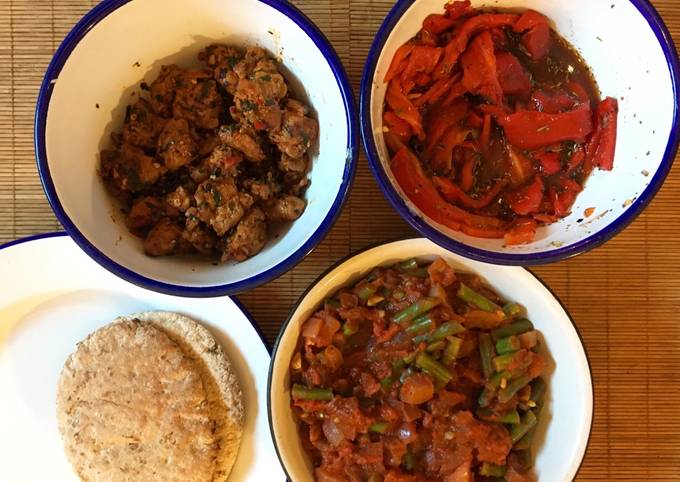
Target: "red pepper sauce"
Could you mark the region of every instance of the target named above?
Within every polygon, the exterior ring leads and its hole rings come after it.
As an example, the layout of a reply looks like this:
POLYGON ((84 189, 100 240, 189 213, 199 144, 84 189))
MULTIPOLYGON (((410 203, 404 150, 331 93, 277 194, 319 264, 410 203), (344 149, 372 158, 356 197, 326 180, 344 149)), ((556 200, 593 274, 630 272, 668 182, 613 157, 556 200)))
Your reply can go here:
POLYGON ((533 241, 538 226, 556 221, 570 214, 571 207, 593 168, 612 170, 616 139, 617 101, 611 97, 601 101, 595 81, 583 59, 550 25, 548 18, 535 11, 493 11, 472 9, 467 1, 446 4, 444 13, 428 15, 417 36, 397 51, 385 79, 388 84, 384 114, 385 140, 393 156, 392 171, 397 181, 410 199, 427 215, 441 224, 470 235, 489 238, 504 238, 507 244, 519 244, 533 241))
POLYGON ((421 267, 413 258, 389 268, 377 268, 355 285, 338 291, 302 325, 299 344, 291 362, 292 407, 298 421, 303 445, 313 464, 316 482, 410 482, 421 481, 470 482, 502 477, 511 482, 532 481, 530 449, 546 386, 541 376, 547 363, 538 352, 538 334, 529 320, 523 319, 521 306, 505 301, 475 275, 457 272, 442 259, 421 267))

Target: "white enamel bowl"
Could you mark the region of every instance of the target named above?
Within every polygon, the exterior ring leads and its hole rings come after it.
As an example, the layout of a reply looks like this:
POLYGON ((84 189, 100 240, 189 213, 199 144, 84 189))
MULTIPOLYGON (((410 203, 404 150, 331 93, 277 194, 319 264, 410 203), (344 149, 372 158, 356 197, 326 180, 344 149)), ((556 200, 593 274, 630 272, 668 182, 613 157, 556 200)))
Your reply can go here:
POLYGON ((36 118, 36 149, 39 172, 48 198, 60 221, 79 246, 98 262, 121 277, 150 289, 185 296, 207 296, 236 293, 273 279, 292 267, 314 248, 334 223, 349 189, 355 172, 357 141, 356 116, 349 84, 339 59, 322 33, 300 12, 288 3, 280 0, 111 0, 99 4, 77 24, 61 45, 49 67, 38 100, 36 118), (197 53, 212 42, 262 46, 280 58, 296 93, 308 101, 320 126, 320 139, 314 153, 310 187, 306 194, 308 206, 302 217, 269 242, 260 254, 244 262, 214 266, 209 263, 175 258, 149 258, 143 252, 141 241, 128 233, 122 214, 114 207, 97 174, 100 149, 107 144, 110 131, 121 129, 126 106, 142 80, 153 81, 163 64, 176 63, 186 67, 198 66, 197 53))
POLYGON ((453 231, 430 220, 407 199, 395 181, 389 168, 389 158, 382 134, 382 110, 386 89, 383 79, 397 48, 417 33, 427 14, 443 11, 444 0, 400 0, 389 13, 375 39, 368 57, 361 88, 361 121, 362 135, 372 171, 381 189, 399 214, 424 236, 453 251, 474 259, 500 264, 525 265, 549 263, 580 254, 605 242, 633 221, 648 204, 659 189, 669 171, 678 148, 678 82, 680 78, 678 58, 669 33, 658 14, 647 0, 576 0, 566 1, 544 0, 472 0, 473 7, 532 8, 545 14, 554 21, 557 31, 575 46, 592 70, 604 96, 617 97, 620 107, 618 140, 613 172, 595 171, 577 200, 570 216, 549 226, 540 228, 534 243, 512 247, 505 246, 502 240, 484 240, 453 231), (596 212, 586 219, 584 210, 594 207, 596 212))
POLYGON ((593 413, 593 395, 591 373, 586 353, 574 323, 558 299, 532 274, 523 268, 492 265, 471 260, 452 253, 424 238, 393 242, 365 250, 337 264, 318 279, 299 300, 282 330, 275 346, 269 375, 268 396, 269 422, 277 452, 289 479, 298 482, 309 482, 313 480, 311 465, 304 452, 290 406, 289 364, 296 347, 302 324, 315 311, 322 305, 324 300, 342 287, 357 281, 374 267, 390 265, 413 256, 422 261, 443 257, 457 269, 477 273, 505 298, 519 302, 526 307, 529 318, 542 334, 545 353, 549 359, 547 403, 542 412, 537 439, 533 450, 537 453, 536 470, 540 482, 570 482, 578 471, 588 443, 593 413))

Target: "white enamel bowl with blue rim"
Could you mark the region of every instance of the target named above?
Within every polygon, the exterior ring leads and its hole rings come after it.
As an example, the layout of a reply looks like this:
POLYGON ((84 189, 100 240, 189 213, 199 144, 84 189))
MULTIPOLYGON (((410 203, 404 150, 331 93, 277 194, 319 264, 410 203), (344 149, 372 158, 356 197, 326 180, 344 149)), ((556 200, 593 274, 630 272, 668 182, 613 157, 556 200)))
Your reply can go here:
POLYGON ((101 3, 85 16, 66 37, 49 66, 38 98, 35 133, 38 168, 48 198, 59 220, 82 249, 103 266, 125 279, 153 290, 185 296, 211 296, 239 292, 270 280, 290 269, 316 246, 332 226, 341 209, 353 179, 355 169, 358 131, 351 90, 340 60, 324 36, 301 12, 283 0, 109 0, 101 3), (142 80, 153 81, 163 64, 176 63, 184 67, 198 66, 197 53, 212 42, 264 47, 279 57, 298 96, 307 100, 320 126, 320 135, 310 175, 311 184, 305 196, 309 206, 301 217, 268 243, 261 253, 244 262, 215 266, 208 262, 174 258, 150 258, 143 253, 141 241, 128 233, 123 216, 113 204, 97 174, 100 149, 106 146, 110 132, 122 127, 126 107, 142 80))
POLYGON ((527 269, 487 264, 457 255, 424 238, 417 238, 383 244, 358 253, 332 267, 324 274, 302 295, 282 329, 273 351, 268 384, 268 404, 270 428, 279 457, 289 479, 298 482, 313 482, 312 466, 302 447, 295 420, 290 405, 290 388, 289 365, 296 348, 302 325, 306 319, 323 305, 323 301, 342 287, 355 283, 377 266, 388 266, 400 261, 414 257, 423 262, 442 257, 458 270, 477 273, 504 298, 521 303, 526 309, 528 317, 542 334, 542 350, 549 362, 547 373, 548 392, 547 402, 541 413, 538 432, 533 450, 536 455, 536 472, 541 482, 571 482, 580 467, 589 440, 593 410, 593 393, 591 372, 586 353, 578 332, 567 311, 544 284, 527 269))
POLYGON ((534 243, 513 247, 505 246, 503 240, 485 240, 455 232, 430 220, 407 199, 395 181, 389 169, 389 157, 382 135, 382 111, 386 89, 383 79, 397 48, 417 33, 426 15, 443 11, 444 0, 399 0, 388 15, 376 36, 369 54, 361 86, 361 120, 362 136, 372 171, 381 189, 399 214, 424 236, 453 251, 476 260, 509 265, 529 265, 553 262, 585 252, 602 244, 623 229, 639 215, 658 191, 670 169, 678 148, 678 83, 680 76, 677 54, 669 33, 658 14, 647 0, 576 0, 566 1, 544 0, 517 0, 471 1, 474 7, 533 8, 553 19, 557 31, 576 48, 591 68, 604 96, 617 97, 620 107, 618 140, 613 172, 595 171, 577 200, 570 216, 549 226, 540 228, 534 243), (584 211, 595 207, 595 213, 586 218, 584 211))

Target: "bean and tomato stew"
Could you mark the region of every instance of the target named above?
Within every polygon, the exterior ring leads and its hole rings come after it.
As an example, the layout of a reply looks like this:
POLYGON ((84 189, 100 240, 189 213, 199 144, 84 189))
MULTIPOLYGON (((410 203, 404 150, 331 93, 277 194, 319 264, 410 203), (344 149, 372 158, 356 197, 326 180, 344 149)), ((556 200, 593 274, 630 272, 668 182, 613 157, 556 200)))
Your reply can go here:
POLYGON ((428 15, 418 34, 397 50, 384 80, 388 84, 383 117, 386 144, 391 154, 391 170, 397 182, 411 201, 432 220, 451 229, 481 238, 502 238, 508 246, 532 242, 540 225, 549 224, 568 216, 577 197, 594 168, 610 171, 613 167, 617 128, 618 104, 615 98, 601 99, 594 80, 586 64, 566 40, 550 27, 549 19, 536 11, 512 12, 472 9, 468 0, 445 4, 445 13, 428 15))
POLYGON ((298 419, 302 442, 315 468, 317 482, 405 482, 428 481, 463 482, 494 480, 516 482, 533 481, 531 447, 546 387, 542 376, 547 360, 539 354, 539 335, 519 304, 503 299, 474 274, 457 272, 443 258, 422 266, 414 258, 387 268, 377 267, 355 285, 339 290, 302 325, 299 345, 291 361, 291 405, 298 419))

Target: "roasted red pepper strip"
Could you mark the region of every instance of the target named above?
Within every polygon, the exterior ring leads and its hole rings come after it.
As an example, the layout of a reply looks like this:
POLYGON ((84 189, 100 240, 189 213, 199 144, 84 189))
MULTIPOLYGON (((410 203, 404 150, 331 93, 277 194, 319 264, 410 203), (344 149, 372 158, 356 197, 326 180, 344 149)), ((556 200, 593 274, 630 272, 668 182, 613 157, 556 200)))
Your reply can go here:
POLYGON ((474 157, 470 156, 464 163, 460 173, 460 186, 463 191, 467 192, 471 191, 474 185, 474 172, 476 161, 474 157))
POLYGON ((568 163, 567 169, 567 173, 570 173, 580 165, 582 164, 585 158, 585 154, 584 150, 582 146, 578 146, 572 154, 568 163))
POLYGON ((496 65, 498 80, 504 94, 509 95, 516 95, 526 97, 531 93, 532 84, 530 76, 526 70, 515 56, 508 52, 500 52, 496 54, 496 65))
POLYGON ((461 62, 464 74, 462 81, 467 90, 474 94, 479 94, 483 96, 490 102, 494 104, 500 104, 502 100, 503 92, 498 79, 496 60, 493 39, 488 31, 484 31, 475 38, 461 57, 461 62))
POLYGON ((574 108, 577 102, 573 97, 566 92, 562 91, 536 90, 531 94, 531 105, 536 111, 551 114, 555 114, 570 110, 574 108))
POLYGON ((466 14, 470 10, 471 4, 470 0, 463 0, 461 1, 456 1, 445 5, 446 14, 449 18, 453 19, 457 19, 466 14))
POLYGON ((457 185, 449 179, 444 177, 435 176, 432 179, 439 191, 446 200, 454 204, 458 204, 466 208, 478 210, 488 206, 499 194, 503 188, 507 185, 507 181, 503 180, 497 181, 495 185, 485 193, 476 199, 471 197, 457 185))
POLYGON ((440 140, 444 134, 454 126, 458 125, 462 119, 464 119, 468 110, 468 103, 462 99, 446 108, 439 106, 432 107, 427 116, 427 133, 426 144, 431 147, 440 140))
POLYGON ((402 91, 399 79, 395 78, 389 84, 386 95, 386 102, 396 115, 409 123, 420 139, 424 138, 421 115, 413 104, 402 91))
POLYGON ((406 121, 399 117, 392 111, 387 110, 384 112, 383 119, 384 123, 392 133, 398 137, 403 143, 408 143, 413 134, 413 131, 410 125, 406 121))
POLYGON ((507 151, 509 166, 510 181, 512 186, 518 186, 525 183, 533 173, 533 165, 529 159, 516 149, 509 145, 507 151))
POLYGON ((618 106, 618 102, 615 98, 608 97, 598 105, 595 113, 597 129, 600 132, 597 147, 594 153, 593 164, 598 166, 600 169, 609 171, 613 169, 617 132, 618 106))
POLYGON ((561 164, 559 154, 555 152, 538 152, 533 154, 533 157, 539 161, 542 171, 547 175, 552 175, 556 174, 561 171, 561 164))
POLYGON ((411 201, 426 215, 436 222, 455 230, 460 230, 462 225, 474 228, 504 229, 504 222, 496 218, 475 215, 448 203, 441 197, 431 180, 426 176, 418 159, 408 148, 403 148, 393 158, 391 168, 397 182, 411 201))
POLYGON ((438 47, 434 47, 425 45, 416 45, 410 54, 409 61, 402 75, 403 80, 415 79, 417 74, 430 74, 437 65, 442 54, 442 49, 438 47))
POLYGON ((507 245, 516 245, 529 243, 534 241, 537 229, 537 222, 533 219, 523 219, 516 221, 512 228, 504 235, 504 240, 507 245))
POLYGON ((579 184, 568 178, 564 177, 559 180, 559 185, 550 187, 550 198, 552 202, 555 215, 561 218, 566 216, 571 212, 571 208, 582 188, 579 184))
POLYGON ((408 64, 408 58, 415 47, 415 43, 411 42, 408 42, 397 49, 390 66, 384 78, 384 82, 387 83, 400 74, 405 69, 408 64))
POLYGON ((436 142, 432 146, 428 146, 426 151, 431 165, 434 170, 440 172, 450 172, 452 169, 452 163, 453 149, 458 145, 462 144, 470 133, 470 129, 464 129, 458 126, 454 126, 436 142))
POLYGON ((445 106, 450 104, 458 99, 464 95, 467 91, 466 87, 463 85, 462 80, 453 84, 449 92, 446 97, 442 103, 445 106))
POLYGON ((525 10, 513 26, 513 31, 520 33, 528 31, 537 26, 542 24, 549 25, 549 19, 545 16, 538 12, 534 10, 525 10))
POLYGON ((438 14, 430 14, 423 22, 423 30, 431 33, 437 35, 453 27, 457 22, 456 18, 451 18, 446 15, 438 14))
POLYGON ((452 84, 459 80, 455 76, 450 78, 444 78, 435 82, 430 89, 421 96, 414 100, 414 104, 416 107, 420 107, 426 104, 434 104, 449 90, 452 84))
POLYGON ((593 129, 590 105, 582 104, 574 110, 559 114, 551 114, 529 111, 520 112, 504 116, 498 116, 497 121, 505 130, 506 136, 511 144, 522 149, 535 149, 548 146, 566 141, 581 141, 589 135, 593 129))
POLYGON ((544 185, 543 180, 540 176, 536 175, 531 183, 517 191, 506 193, 505 198, 513 211, 518 214, 524 216, 537 212, 540 207, 544 192, 544 185))
POLYGON ((479 141, 480 146, 483 152, 487 152, 489 148, 490 144, 490 140, 492 123, 491 114, 485 114, 484 117, 483 124, 480 136, 479 141))
POLYGON ((549 52, 551 44, 551 33, 548 18, 541 14, 532 10, 527 10, 519 19, 513 27, 515 32, 525 32, 522 39, 522 42, 528 53, 533 59, 537 61, 542 59, 549 52))
POLYGON ((445 47, 443 56, 434 73, 434 78, 437 79, 449 75, 453 70, 461 54, 465 51, 470 40, 474 34, 480 31, 514 24, 520 16, 512 14, 480 14, 465 21, 445 47))

